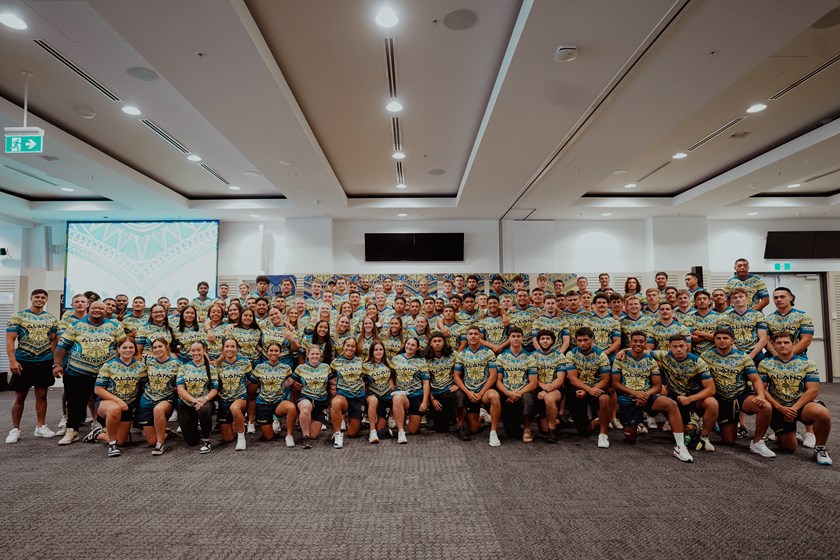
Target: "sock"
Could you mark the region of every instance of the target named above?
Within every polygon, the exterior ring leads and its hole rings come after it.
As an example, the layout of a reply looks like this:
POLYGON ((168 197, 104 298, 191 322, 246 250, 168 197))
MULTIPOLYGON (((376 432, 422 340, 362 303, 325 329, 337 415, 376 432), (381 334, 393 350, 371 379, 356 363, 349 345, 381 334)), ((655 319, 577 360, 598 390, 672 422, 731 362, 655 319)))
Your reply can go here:
POLYGON ((115 440, 111 441, 109 441, 109 445, 116 445, 117 443, 117 441, 115 440))
POLYGON ((678 447, 685 445, 684 438, 684 433, 680 432, 673 432, 673 435, 675 440, 678 447))
POLYGON ((237 436, 239 440, 244 440, 245 438, 245 433, 243 432, 239 432, 241 433, 237 433, 237 436))

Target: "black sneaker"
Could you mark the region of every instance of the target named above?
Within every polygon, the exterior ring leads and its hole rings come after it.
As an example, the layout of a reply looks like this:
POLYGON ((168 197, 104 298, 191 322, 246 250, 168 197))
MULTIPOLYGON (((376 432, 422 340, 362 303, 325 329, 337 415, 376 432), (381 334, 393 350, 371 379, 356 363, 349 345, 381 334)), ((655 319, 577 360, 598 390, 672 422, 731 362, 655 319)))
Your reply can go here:
POLYGON ((746 427, 742 426, 739 425, 737 429, 737 438, 741 439, 748 438, 749 436, 749 432, 746 427))
POLYGON ((456 434, 456 435, 460 440, 465 441, 469 441, 470 437, 463 426, 457 427, 456 434))
POLYGON ((549 430, 549 431, 546 436, 546 443, 555 444, 558 442, 558 437, 556 429, 552 430, 549 430))
POLYGON ((161 443, 156 443, 151 453, 152 456, 158 456, 162 455, 165 451, 165 445, 161 443))
POLYGON ((304 435, 303 439, 302 444, 303 449, 311 449, 312 445, 310 436, 304 435))
POLYGON ((117 444, 115 443, 111 443, 113 444, 109 444, 107 453, 108 457, 117 457, 121 455, 121 451, 117 444))
MULTIPOLYGON (((97 441, 97 436, 102 432, 102 428, 99 426, 94 426, 89 432, 82 440, 83 443, 92 443, 97 441)), ((118 453, 114 456, 119 456, 119 451, 118 453)))
POLYGON ((201 443, 199 450, 200 455, 201 454, 206 454, 210 452, 211 450, 211 444, 209 440, 203 439, 201 443))

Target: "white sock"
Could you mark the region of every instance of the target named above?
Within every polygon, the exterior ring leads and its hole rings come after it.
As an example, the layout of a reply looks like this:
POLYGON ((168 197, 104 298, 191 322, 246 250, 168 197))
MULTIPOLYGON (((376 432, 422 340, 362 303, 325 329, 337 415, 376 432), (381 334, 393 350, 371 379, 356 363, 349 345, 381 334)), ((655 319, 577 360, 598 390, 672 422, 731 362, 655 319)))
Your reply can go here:
POLYGON ((117 441, 115 440, 111 441, 109 441, 109 445, 116 445, 117 443, 117 441))
POLYGON ((243 432, 239 433, 237 433, 237 436, 239 440, 244 440, 245 438, 245 433, 243 432))
POLYGON ((496 435, 496 430, 492 430, 491 429, 490 434, 496 435))
POLYGON ((680 432, 673 432, 673 435, 675 440, 678 447, 681 447, 685 445, 684 438, 684 433, 680 432))

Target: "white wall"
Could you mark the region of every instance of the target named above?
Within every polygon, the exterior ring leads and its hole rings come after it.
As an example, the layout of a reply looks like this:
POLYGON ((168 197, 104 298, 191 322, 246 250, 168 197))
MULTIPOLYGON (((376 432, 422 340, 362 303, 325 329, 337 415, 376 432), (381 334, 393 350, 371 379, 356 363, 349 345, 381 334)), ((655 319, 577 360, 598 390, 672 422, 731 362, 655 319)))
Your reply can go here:
POLYGON ((8 254, 5 256, 0 256, 0 277, 20 277, 25 255, 23 229, 18 227, 6 227, 0 229, 0 247, 5 248, 8 254))

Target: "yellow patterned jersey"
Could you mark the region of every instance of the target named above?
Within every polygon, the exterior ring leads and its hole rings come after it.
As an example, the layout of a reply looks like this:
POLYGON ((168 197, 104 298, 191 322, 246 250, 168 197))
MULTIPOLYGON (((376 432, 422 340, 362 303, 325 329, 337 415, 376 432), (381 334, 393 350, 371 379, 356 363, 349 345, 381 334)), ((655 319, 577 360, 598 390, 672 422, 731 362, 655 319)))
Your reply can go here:
POLYGON ((391 360, 391 364, 395 372, 396 390, 401 391, 406 391, 409 397, 423 396, 423 382, 429 380, 429 373, 425 359, 417 355, 407 359, 406 354, 402 353, 397 355, 391 360))
MULTIPOLYGON (((644 352, 641 358, 636 358, 631 352, 627 352, 623 359, 615 361, 612 371, 613 377, 617 377, 621 383, 631 390, 638 391, 647 391, 653 386, 654 382, 659 381, 660 375, 660 371, 657 362, 650 352, 644 352)), ((629 403, 633 402, 635 398, 624 393, 618 393, 618 400, 629 403)))
POLYGON ((593 346, 589 353, 585 353, 576 347, 569 351, 566 356, 570 363, 569 372, 573 369, 577 371, 578 377, 581 382, 592 387, 604 379, 611 375, 611 368, 608 356, 599 349, 593 346))
POLYGON ((144 408, 151 408, 160 402, 166 400, 173 401, 175 396, 177 376, 181 363, 178 359, 171 357, 162 362, 154 357, 145 357, 144 360, 147 370, 148 380, 143 389, 143 392, 140 398, 140 406, 144 408))
MULTIPOLYGON (((507 340, 507 330, 503 322, 501 314, 494 316, 487 314, 481 320, 478 325, 483 331, 486 341, 494 345, 499 345, 503 343, 507 340)), ((457 350, 456 346, 453 350, 457 350)))
POLYGON ((676 320, 673 320, 667 325, 659 321, 652 322, 647 329, 648 335, 647 344, 653 344, 655 349, 666 350, 669 346, 669 338, 673 335, 678 334, 684 337, 687 343, 691 344, 691 329, 676 320))
POLYGON ((237 355, 232 362, 228 362, 227 359, 222 359, 217 366, 217 370, 219 389, 219 399, 225 402, 232 402, 238 399, 247 399, 247 383, 248 377, 252 370, 251 361, 237 355))
POLYGON ((98 375, 100 367, 109 360, 115 357, 117 345, 126 339, 126 335, 121 325, 115 321, 106 319, 100 325, 92 325, 87 317, 69 326, 59 341, 58 347, 68 351, 68 374, 72 375, 76 374, 94 377, 98 375))
POLYGON ((532 354, 540 383, 552 383, 560 373, 565 373, 570 367, 569 361, 562 352, 556 347, 544 353, 541 349, 537 348, 532 354))
MULTIPOLYGON (((709 310, 706 315, 702 315, 697 311, 689 316, 685 324, 693 331, 703 331, 713 333, 720 323, 721 315, 713 310, 709 310)), ((711 349, 714 345, 713 341, 703 340, 692 344, 692 352, 699 355, 711 349)))
POLYGON ((149 315, 144 312, 140 317, 135 316, 129 309, 122 321, 122 325, 126 334, 127 334, 133 331, 138 331, 140 327, 149 322, 149 315))
POLYGON ((786 362, 777 356, 764 359, 759 363, 758 371, 770 394, 774 399, 784 406, 793 406, 806 390, 806 382, 820 383, 820 379, 816 364, 802 355, 796 355, 786 362))
POLYGON ((130 406, 137 402, 141 392, 141 385, 148 377, 146 365, 140 361, 132 358, 129 364, 125 364, 120 358, 114 358, 103 364, 100 369, 95 383, 96 387, 102 387, 111 394, 121 399, 130 406))
POLYGON ((454 382, 454 376, 455 354, 454 352, 448 356, 443 356, 427 359, 427 366, 429 371, 431 390, 432 394, 439 395, 448 393, 454 382))
POLYGON ((764 314, 759 311, 748 309, 742 314, 738 313, 735 309, 731 309, 730 311, 721 315, 718 320, 718 326, 723 327, 727 327, 733 331, 735 346, 740 350, 746 353, 751 353, 759 341, 759 331, 767 332, 767 328, 764 314))
POLYGON ((708 365, 694 353, 689 353, 684 360, 679 360, 669 351, 656 350, 651 353, 659 365, 663 383, 667 386, 669 393, 675 396, 690 396, 702 389, 702 380, 712 379, 708 365))
POLYGON ((404 339, 402 335, 394 336, 386 334, 382 336, 381 340, 385 348, 386 356, 389 361, 400 352, 404 343, 404 339))
POLYGON ((152 356, 152 345, 155 340, 163 338, 166 342, 169 347, 173 339, 173 333, 166 323, 162 325, 158 325, 152 322, 147 322, 139 327, 135 339, 138 346, 143 346, 143 356, 152 356))
POLYGON ((365 395, 365 389, 362 377, 363 373, 363 366, 362 361, 358 356, 348 360, 345 356, 341 355, 336 358, 331 362, 330 367, 337 377, 337 383, 336 387, 338 394, 348 398, 363 398, 365 395))
POLYGON ((638 318, 634 319, 625 313, 620 320, 619 319, 622 338, 622 348, 629 348, 630 344, 630 339, 633 332, 639 331, 647 333, 647 331, 653 321, 652 316, 641 313, 638 318))
POLYGON ((594 335, 593 345, 601 350, 607 350, 616 340, 621 338, 621 326, 618 320, 609 314, 603 317, 598 316, 594 311, 587 318, 585 325, 593 331, 594 335))
POLYGON ((792 308, 784 315, 778 311, 766 316, 766 324, 770 335, 780 332, 785 332, 791 334, 794 344, 798 343, 802 335, 813 335, 815 331, 813 322, 810 316, 806 313, 796 308, 792 308))
POLYGON ((198 321, 203 322, 207 319, 207 317, 210 307, 217 301, 209 297, 202 300, 199 296, 191 300, 191 304, 196 310, 198 321))
POLYGON ((747 383, 749 375, 758 375, 753 361, 747 354, 733 347, 727 355, 721 355, 716 347, 704 353, 701 357, 707 364, 716 386, 716 395, 724 399, 734 399, 747 390, 747 383))
POLYGON ((226 331, 226 335, 236 339, 239 344, 239 355, 246 358, 251 361, 252 365, 256 364, 260 358, 259 349, 262 333, 259 328, 242 328, 230 325, 226 331))
POLYGON ((508 312, 508 317, 510 321, 510 325, 521 328, 523 332, 523 345, 527 346, 532 343, 532 329, 534 321, 541 313, 541 309, 535 306, 529 305, 523 309, 516 306, 512 307, 508 312))
MULTIPOLYGON (((213 389, 218 390, 218 369, 206 362, 199 365, 191 361, 180 364, 176 381, 176 386, 183 386, 187 393, 195 399, 202 397, 207 394, 213 389)), ((183 400, 179 398, 179 402, 186 404, 183 400)))
POLYGON ((537 345, 537 335, 540 330, 547 330, 551 332, 555 335, 555 346, 559 347, 562 343, 563 336, 570 336, 569 326, 567 321, 563 315, 558 314, 551 316, 544 314, 540 314, 533 322, 531 328, 531 335, 535 348, 537 345))
POLYGON ((303 396, 319 402, 326 401, 328 396, 328 383, 332 373, 329 365, 325 363, 319 363, 317 367, 313 367, 308 361, 295 369, 293 375, 294 379, 302 385, 301 394, 303 396))
POLYGON ((6 332, 15 334, 17 345, 15 349, 15 359, 22 362, 34 362, 51 361, 53 356, 52 349, 52 340, 58 332, 58 319, 53 315, 44 311, 37 314, 28 309, 25 309, 12 315, 9 320, 6 332))
POLYGON ((251 379, 258 384, 259 387, 256 399, 257 404, 271 405, 279 401, 288 399, 291 391, 285 387, 285 382, 293 374, 291 369, 285 362, 279 361, 277 364, 272 366, 269 362, 262 362, 255 367, 251 373, 251 379))
POLYGON ((380 398, 389 398, 392 390, 391 383, 393 372, 389 366, 385 362, 373 363, 365 361, 363 364, 363 378, 367 386, 368 394, 372 394, 380 398))
POLYGON ((490 370, 496 368, 495 361, 495 355, 492 351, 485 347, 481 347, 474 352, 468 345, 463 351, 456 353, 456 362, 454 368, 456 372, 460 374, 467 388, 473 392, 479 392, 484 386, 490 374, 490 370))
POLYGON ((180 353, 180 359, 184 362, 190 361, 191 359, 189 350, 191 345, 196 342, 201 342, 206 343, 206 332, 200 327, 196 331, 185 326, 185 330, 182 332, 176 329, 174 331, 177 342, 181 350, 180 353))
POLYGON ((531 354, 522 348, 518 354, 514 354, 509 346, 497 356, 495 361, 499 375, 505 388, 511 391, 516 391, 526 386, 530 380, 538 375, 535 361, 531 354))
POLYGON ((747 300, 749 307, 757 304, 761 299, 770 297, 765 283, 759 276, 752 274, 748 274, 747 278, 742 280, 735 276, 729 279, 723 289, 729 295, 732 289, 738 287, 743 288, 747 293, 747 300))
POLYGON ((592 312, 581 309, 576 312, 564 312, 563 317, 567 320, 570 337, 570 347, 576 347, 576 334, 578 330, 586 325, 588 318, 592 312))

